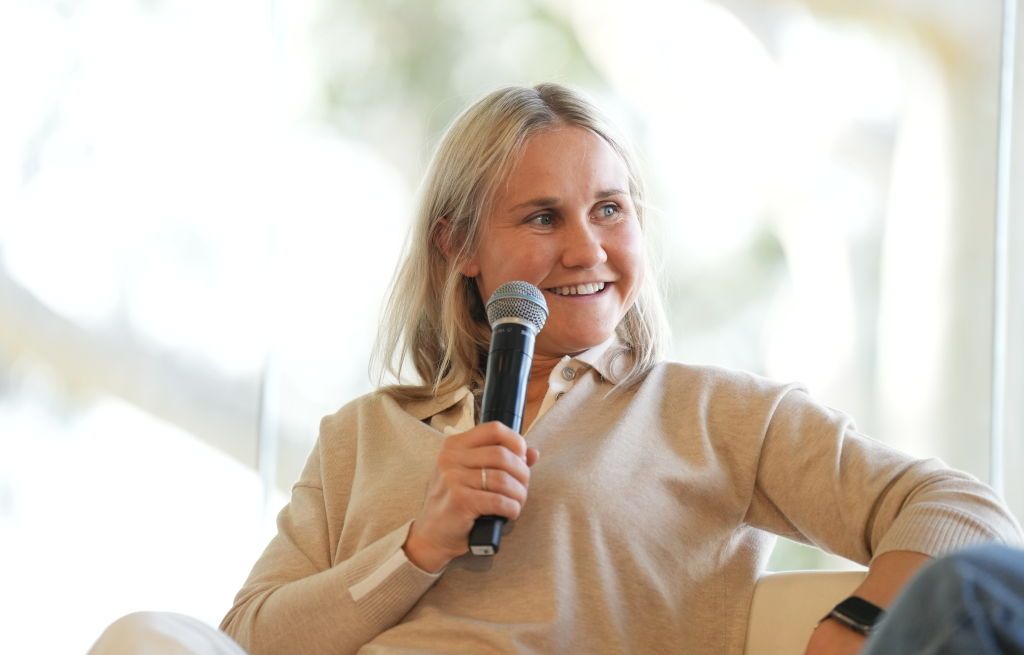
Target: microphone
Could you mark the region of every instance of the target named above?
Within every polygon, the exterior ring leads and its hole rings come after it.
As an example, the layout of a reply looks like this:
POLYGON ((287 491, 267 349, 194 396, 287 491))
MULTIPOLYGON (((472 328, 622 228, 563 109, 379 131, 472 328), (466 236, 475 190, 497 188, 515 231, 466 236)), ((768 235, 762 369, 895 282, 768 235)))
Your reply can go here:
MULTIPOLYGON (((519 433, 521 429, 528 378, 537 334, 543 327, 548 316, 548 309, 541 291, 533 285, 522 281, 510 281, 498 287, 486 304, 486 310, 492 333, 482 400, 481 422, 497 420, 519 433)), ((475 521, 469 536, 470 553, 479 556, 491 556, 499 551, 501 531, 507 519, 499 516, 480 516, 475 521)))

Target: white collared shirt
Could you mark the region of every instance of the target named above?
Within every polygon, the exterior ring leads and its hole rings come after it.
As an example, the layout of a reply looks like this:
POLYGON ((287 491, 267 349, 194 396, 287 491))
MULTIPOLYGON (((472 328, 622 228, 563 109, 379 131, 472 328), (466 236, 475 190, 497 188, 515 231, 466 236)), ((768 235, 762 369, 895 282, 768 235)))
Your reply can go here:
MULTIPOLYGON (((549 411, 552 406, 572 388, 580 377, 588 369, 595 368, 600 376, 602 371, 607 371, 609 350, 618 340, 614 335, 607 340, 575 356, 565 355, 552 370, 548 379, 548 388, 536 417, 522 434, 527 435, 536 423, 549 411)), ((450 413, 438 414, 434 418, 441 419, 431 424, 447 436, 467 431, 475 425, 475 411, 471 396, 467 393, 468 397, 464 397, 454 422, 450 422, 452 418, 450 413)))

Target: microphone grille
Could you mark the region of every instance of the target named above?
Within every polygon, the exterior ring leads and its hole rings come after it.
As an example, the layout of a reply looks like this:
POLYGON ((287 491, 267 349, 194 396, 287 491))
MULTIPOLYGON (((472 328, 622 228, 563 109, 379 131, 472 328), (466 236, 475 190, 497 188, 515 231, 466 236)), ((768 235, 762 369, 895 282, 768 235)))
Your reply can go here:
POLYGON ((522 281, 509 281, 498 287, 487 302, 486 309, 489 323, 493 327, 504 319, 513 318, 525 320, 534 325, 538 332, 542 329, 548 316, 548 309, 542 293, 535 285, 522 281))

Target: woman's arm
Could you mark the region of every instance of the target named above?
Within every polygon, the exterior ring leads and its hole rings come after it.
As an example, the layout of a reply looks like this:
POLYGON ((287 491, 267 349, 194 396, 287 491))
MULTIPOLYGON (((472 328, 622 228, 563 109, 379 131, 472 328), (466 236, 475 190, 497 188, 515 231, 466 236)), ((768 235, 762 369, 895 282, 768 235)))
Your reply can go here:
MULTIPOLYGON (((911 551, 890 551, 879 556, 871 563, 869 574, 853 594, 883 608, 887 608, 914 574, 931 559, 929 556, 911 551)), ((866 640, 864 636, 832 619, 821 622, 813 633, 804 655, 850 655, 860 652, 866 640)))
POLYGON ((291 500, 278 516, 278 532, 257 562, 220 627, 252 655, 266 655, 286 653, 330 654, 351 653, 397 622, 434 583, 437 576, 418 569, 403 556, 401 548, 408 534, 409 523, 399 526, 340 561, 333 562, 333 546, 328 533, 328 518, 323 489, 301 480, 293 489, 291 500))
POLYGON ((865 565, 890 551, 910 551, 935 556, 975 543, 989 541, 1019 544, 1022 537, 1020 525, 992 489, 969 474, 951 469, 937 459, 917 459, 860 434, 846 415, 814 402, 803 390, 791 389, 780 399, 765 429, 745 523, 752 526, 811 544, 865 565))
POLYGON ((400 621, 436 581, 447 562, 467 551, 467 537, 476 517, 486 514, 516 518, 526 497, 530 465, 537 459, 536 449, 527 449, 524 438, 499 423, 486 423, 443 439, 414 439, 395 444, 387 440, 388 422, 364 429, 355 422, 329 417, 289 502, 278 517, 278 532, 258 561, 220 627, 253 655, 285 653, 331 654, 352 653, 400 621), (372 447, 354 437, 362 430, 370 435, 372 447), (361 453, 359 472, 354 468, 354 453, 361 453), (348 533, 348 541, 342 545, 342 532, 348 533), (380 480, 388 480, 382 494, 380 480))
MULTIPOLYGON (((920 567, 932 557, 981 541, 1020 543, 1021 527, 992 489, 967 474, 950 469, 938 460, 918 460, 860 434, 846 416, 812 401, 803 390, 790 389, 779 402, 764 435, 753 494, 745 521, 751 525, 814 545, 857 562, 871 563, 868 577, 854 594, 885 608, 920 567)), ((865 639, 833 620, 823 622, 813 635, 806 652, 858 652, 865 639)))

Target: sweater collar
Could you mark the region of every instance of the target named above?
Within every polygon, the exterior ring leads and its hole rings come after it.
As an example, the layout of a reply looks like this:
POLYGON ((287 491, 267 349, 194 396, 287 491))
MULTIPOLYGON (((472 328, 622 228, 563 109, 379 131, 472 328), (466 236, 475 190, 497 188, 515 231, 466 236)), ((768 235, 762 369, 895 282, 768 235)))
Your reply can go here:
POLYGON ((605 341, 575 356, 572 359, 589 367, 594 369, 602 379, 611 379, 611 365, 621 343, 617 335, 613 333, 611 337, 605 341))
POLYGON ((411 401, 406 405, 405 410, 417 419, 422 421, 444 412, 459 404, 474 403, 472 394, 466 385, 451 392, 422 400, 411 401))
MULTIPOLYGON (((474 398, 468 387, 464 386, 455 390, 433 398, 409 402, 405 407, 406 411, 420 421, 426 420, 436 415, 448 412, 457 406, 461 406, 462 410, 472 414, 474 398)), ((595 370, 602 379, 610 379, 612 361, 619 349, 620 341, 614 333, 608 340, 572 357, 571 360, 595 370)))

